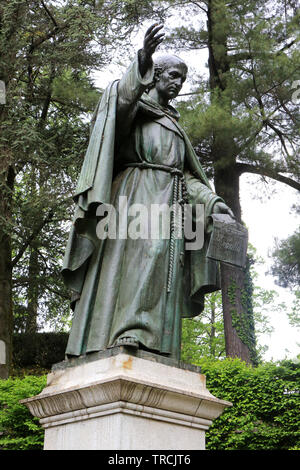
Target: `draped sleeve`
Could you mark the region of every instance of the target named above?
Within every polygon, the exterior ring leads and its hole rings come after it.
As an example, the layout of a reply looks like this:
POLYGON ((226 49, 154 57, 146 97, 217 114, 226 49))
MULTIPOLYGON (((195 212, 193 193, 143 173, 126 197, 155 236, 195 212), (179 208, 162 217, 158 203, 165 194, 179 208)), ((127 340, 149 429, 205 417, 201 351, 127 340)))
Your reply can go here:
POLYGON ((119 82, 118 89, 117 114, 117 119, 116 132, 118 137, 122 137, 127 136, 130 132, 132 124, 137 112, 139 104, 138 103, 139 99, 153 80, 154 74, 154 70, 153 65, 148 69, 143 77, 140 75, 138 53, 136 57, 119 82))

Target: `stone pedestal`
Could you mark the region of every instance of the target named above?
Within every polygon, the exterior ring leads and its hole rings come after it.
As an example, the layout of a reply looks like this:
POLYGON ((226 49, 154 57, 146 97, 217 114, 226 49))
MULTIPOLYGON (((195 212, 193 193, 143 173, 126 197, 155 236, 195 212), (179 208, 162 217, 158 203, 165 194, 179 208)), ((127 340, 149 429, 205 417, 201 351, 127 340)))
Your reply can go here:
POLYGON ((172 361, 150 354, 139 352, 134 355, 124 348, 115 348, 104 357, 98 353, 85 358, 63 362, 56 366, 48 376, 47 386, 39 395, 22 401, 29 409, 33 415, 38 417, 45 431, 44 450, 53 450, 196 450, 205 449, 205 431, 230 403, 216 398, 206 389, 205 376, 199 372, 199 368, 186 366, 174 366, 172 361))

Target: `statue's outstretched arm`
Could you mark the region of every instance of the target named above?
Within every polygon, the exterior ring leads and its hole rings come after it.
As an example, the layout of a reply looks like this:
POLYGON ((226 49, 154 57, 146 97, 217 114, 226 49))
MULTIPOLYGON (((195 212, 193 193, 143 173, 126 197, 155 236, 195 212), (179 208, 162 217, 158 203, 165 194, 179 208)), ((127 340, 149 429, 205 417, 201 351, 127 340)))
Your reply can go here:
POLYGON ((118 89, 117 118, 117 133, 119 137, 126 136, 130 131, 131 125, 136 114, 137 108, 137 103, 141 96, 153 80, 154 74, 152 58, 152 54, 163 39, 164 33, 160 33, 162 26, 154 24, 147 31, 144 38, 143 48, 139 50, 138 54, 119 82, 118 89))

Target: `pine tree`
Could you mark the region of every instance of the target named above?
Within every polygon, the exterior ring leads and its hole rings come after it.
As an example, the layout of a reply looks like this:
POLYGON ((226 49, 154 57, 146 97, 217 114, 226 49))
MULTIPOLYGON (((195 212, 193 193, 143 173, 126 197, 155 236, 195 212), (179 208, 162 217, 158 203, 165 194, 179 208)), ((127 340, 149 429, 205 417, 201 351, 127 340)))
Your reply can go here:
POLYGON ((33 331, 38 327, 37 313, 43 311, 47 316, 58 302, 54 300, 54 292, 62 299, 66 294, 58 277, 59 266, 66 235, 66 222, 70 217, 72 195, 89 137, 88 115, 92 112, 99 97, 100 90, 95 89, 90 75, 109 63, 116 47, 128 41, 129 35, 140 18, 149 15, 148 6, 132 0, 117 1, 64 0, 59 2, 41 0, 0 0, 0 81, 6 85, 6 100, 0 104, 0 346, 1 357, 0 377, 5 378, 9 375, 13 321, 12 293, 15 299, 16 328, 33 331))
MULTIPOLYGON (((194 79, 195 90, 190 101, 182 104, 183 120, 202 163, 214 180, 216 191, 234 211, 238 221, 242 222, 242 210, 239 197, 241 174, 253 173, 272 178, 299 190, 299 163, 297 157, 299 114, 293 87, 299 75, 299 53, 297 49, 299 12, 294 1, 265 2, 248 0, 231 2, 224 0, 167 2, 179 9, 182 17, 197 19, 201 27, 194 27, 187 23, 174 29, 169 36, 169 44, 173 44, 179 50, 197 50, 208 48, 209 81, 194 79)), ((226 343, 227 356, 237 356, 251 363, 251 352, 254 348, 250 304, 244 301, 249 284, 247 270, 241 271, 222 265, 222 284, 224 323, 227 338, 226 343), (249 324, 248 332, 241 337, 238 326, 249 324)))

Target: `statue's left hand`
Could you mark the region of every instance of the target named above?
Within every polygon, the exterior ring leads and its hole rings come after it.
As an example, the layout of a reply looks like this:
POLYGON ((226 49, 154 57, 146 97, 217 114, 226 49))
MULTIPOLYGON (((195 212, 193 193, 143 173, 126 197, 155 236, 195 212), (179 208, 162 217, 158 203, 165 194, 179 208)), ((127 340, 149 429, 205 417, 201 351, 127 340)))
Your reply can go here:
POLYGON ((221 202, 216 202, 213 209, 213 213, 218 214, 228 214, 231 218, 235 219, 235 216, 232 211, 226 204, 221 202))

